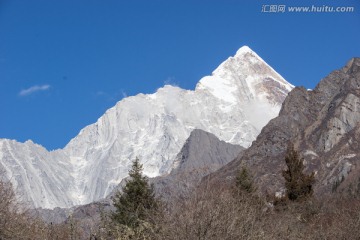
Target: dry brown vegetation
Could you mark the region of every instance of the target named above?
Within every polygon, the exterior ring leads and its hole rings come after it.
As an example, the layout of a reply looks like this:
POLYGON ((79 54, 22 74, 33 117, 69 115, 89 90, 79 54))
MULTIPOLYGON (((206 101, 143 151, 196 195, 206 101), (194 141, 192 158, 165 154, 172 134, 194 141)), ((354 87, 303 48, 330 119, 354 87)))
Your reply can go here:
POLYGON ((7 181, 0 181, 0 240, 15 239, 36 239, 42 240, 47 239, 78 239, 79 234, 72 223, 64 224, 48 224, 32 214, 26 209, 24 205, 19 203, 16 198, 11 183, 7 181))
POLYGON ((360 239, 360 200, 356 197, 343 198, 338 196, 327 199, 318 200, 313 197, 299 202, 284 200, 281 205, 272 206, 270 199, 261 198, 254 194, 229 187, 219 186, 209 186, 198 190, 189 198, 176 202, 167 208, 162 208, 161 213, 148 215, 149 221, 142 221, 137 228, 132 229, 118 224, 114 224, 108 216, 104 215, 97 231, 91 238, 91 233, 82 233, 77 230, 75 222, 58 225, 46 224, 42 221, 22 210, 22 206, 16 203, 15 196, 9 183, 0 182, 0 239, 141 239, 178 240, 183 239, 194 240, 210 239, 330 239, 360 239))
POLYGON ((335 200, 318 200, 312 198, 299 202, 285 200, 281 206, 275 206, 254 194, 230 188, 212 186, 198 191, 190 198, 176 203, 174 208, 166 210, 152 220, 156 224, 150 224, 144 221, 139 228, 132 229, 110 223, 103 225, 102 234, 97 234, 97 239, 146 239, 175 240, 186 239, 190 240, 247 239, 360 239, 360 200, 356 198, 339 198, 335 200))
POLYGON ((239 239, 256 239, 261 234, 261 219, 265 213, 263 210, 263 204, 258 198, 249 194, 245 194, 228 189, 216 187, 203 190, 199 190, 189 199, 176 204, 177 208, 167 214, 162 223, 162 232, 158 239, 239 239))
POLYGON ((355 198, 351 199, 323 200, 310 199, 302 202, 293 202, 287 201, 281 209, 272 206, 256 196, 238 193, 234 194, 232 190, 224 189, 222 191, 214 190, 209 190, 204 193, 195 196, 179 206, 177 210, 166 217, 162 223, 163 228, 161 234, 153 239, 360 239, 360 200, 355 198))

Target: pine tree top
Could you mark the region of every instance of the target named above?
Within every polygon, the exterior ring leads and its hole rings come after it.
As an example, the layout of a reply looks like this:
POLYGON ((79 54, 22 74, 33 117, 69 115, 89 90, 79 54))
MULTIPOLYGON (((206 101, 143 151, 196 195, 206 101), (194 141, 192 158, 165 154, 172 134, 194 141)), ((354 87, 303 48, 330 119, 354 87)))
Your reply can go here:
POLYGON ((133 179, 143 178, 142 173, 143 169, 143 165, 140 162, 138 157, 135 157, 137 158, 133 161, 132 168, 129 172, 129 176, 133 179))

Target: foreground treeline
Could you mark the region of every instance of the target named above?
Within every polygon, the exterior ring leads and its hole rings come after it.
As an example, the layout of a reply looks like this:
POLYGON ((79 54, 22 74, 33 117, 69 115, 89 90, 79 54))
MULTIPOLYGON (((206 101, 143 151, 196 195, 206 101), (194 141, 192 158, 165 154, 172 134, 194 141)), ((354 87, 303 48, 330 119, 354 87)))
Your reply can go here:
POLYGON ((172 212, 166 211, 154 214, 151 209, 144 216, 144 220, 140 220, 136 226, 130 227, 113 221, 111 215, 107 215, 99 225, 97 229, 92 232, 82 232, 78 222, 74 227, 69 223, 58 225, 45 224, 40 220, 30 216, 9 211, 4 211, 3 200, 1 204, 0 223, 0 239, 110 239, 176 239, 180 240, 187 239, 280 239, 360 239, 360 202, 358 198, 351 198, 336 200, 319 201, 314 199, 309 199, 303 202, 288 202, 280 206, 273 206, 266 204, 264 200, 250 194, 242 192, 234 193, 234 189, 208 189, 197 193, 192 198, 178 204, 172 212))
POLYGON ((282 197, 269 196, 261 197, 257 194, 256 187, 252 180, 251 174, 244 166, 239 172, 237 177, 230 186, 218 185, 204 185, 186 199, 179 199, 165 204, 155 196, 153 187, 148 184, 147 178, 142 175, 142 166, 138 160, 134 161, 127 184, 113 197, 114 209, 109 212, 101 211, 101 218, 89 232, 81 228, 81 220, 71 221, 59 225, 47 224, 23 210, 22 206, 16 204, 15 197, 10 184, 1 182, 0 187, 0 239, 125 239, 183 240, 253 239, 360 239, 360 198, 356 196, 334 196, 320 199, 313 196, 312 186, 314 182, 314 174, 304 175, 302 160, 294 149, 290 145, 285 161, 288 168, 282 172, 285 182, 286 192, 282 197))
POLYGON ((336 239, 360 239, 360 206, 359 199, 346 199, 331 201, 308 200, 303 202, 288 202, 280 207, 268 205, 262 200, 257 197, 243 194, 234 194, 232 189, 224 189, 220 190, 211 190, 199 193, 184 202, 180 203, 174 211, 165 213, 162 217, 155 219, 150 216, 148 220, 142 221, 137 227, 133 228, 111 222, 103 228, 97 239, 171 239, 175 240, 192 239, 211 239, 215 240, 222 239, 336 239))
POLYGON ((122 193, 118 193, 114 199, 115 211, 104 220, 96 239, 171 239, 175 240, 192 239, 204 240, 233 239, 360 239, 360 200, 357 196, 335 197, 319 199, 313 197, 314 174, 307 175, 303 173, 304 169, 303 160, 290 144, 285 159, 287 169, 282 172, 285 182, 286 193, 280 197, 271 196, 259 197, 249 171, 242 167, 232 186, 208 185, 200 187, 190 198, 176 201, 166 206, 154 197, 152 188, 147 183, 146 179, 140 173, 141 167, 136 159, 130 174, 131 178, 122 193))
POLYGON ((46 223, 32 212, 31 212, 22 204, 17 202, 11 183, 7 181, 0 181, 0 240, 15 239, 75 239, 79 234, 75 228, 73 223, 70 222, 62 224, 58 224, 46 223))

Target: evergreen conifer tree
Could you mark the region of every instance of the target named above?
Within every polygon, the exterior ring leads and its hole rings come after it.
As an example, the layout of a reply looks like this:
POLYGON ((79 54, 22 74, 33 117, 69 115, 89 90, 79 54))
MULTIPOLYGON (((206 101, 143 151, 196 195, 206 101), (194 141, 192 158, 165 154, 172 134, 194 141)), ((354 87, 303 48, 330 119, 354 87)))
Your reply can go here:
POLYGON ((286 194, 287 198, 292 201, 301 200, 312 195, 313 191, 312 186, 315 180, 314 177, 314 173, 307 175, 303 173, 304 169, 303 158, 300 158, 299 154, 294 148, 294 146, 291 142, 288 147, 286 156, 285 157, 285 161, 287 166, 287 170, 283 171, 282 174, 285 180, 286 194))
POLYGON ((239 190, 244 191, 250 193, 254 191, 255 191, 254 185, 253 183, 253 179, 246 167, 242 167, 239 172, 236 178, 236 185, 239 190))
POLYGON ((148 179, 142 175, 143 168, 137 157, 133 163, 132 168, 129 172, 130 180, 127 181, 121 192, 117 192, 113 200, 114 205, 116 209, 112 216, 113 221, 119 224, 125 225, 131 228, 137 227, 141 221, 147 221, 152 213, 155 213, 159 206, 158 202, 155 197, 153 186, 148 184, 148 179))

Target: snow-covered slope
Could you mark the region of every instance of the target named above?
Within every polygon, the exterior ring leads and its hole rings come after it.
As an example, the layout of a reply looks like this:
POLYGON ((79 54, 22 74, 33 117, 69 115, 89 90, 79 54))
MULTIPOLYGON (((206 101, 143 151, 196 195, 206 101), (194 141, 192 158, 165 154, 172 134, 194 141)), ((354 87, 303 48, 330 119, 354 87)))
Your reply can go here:
POLYGON ((73 170, 67 161, 67 156, 61 151, 56 151, 48 152, 45 148, 30 141, 24 143, 20 143, 13 140, 0 139, 0 176, 4 177, 12 182, 14 186, 17 190, 18 196, 21 200, 31 206, 51 208, 58 206, 70 206, 74 203, 69 196, 74 179, 68 173, 73 170))
POLYGON ((34 206, 48 208, 69 206, 88 203, 106 196, 126 176, 132 160, 137 156, 144 165, 144 171, 150 178, 167 173, 174 167, 174 159, 193 129, 198 128, 214 134, 223 141, 248 147, 266 123, 278 114, 282 102, 293 86, 287 82, 249 48, 244 46, 232 57, 223 62, 212 74, 201 79, 193 91, 167 85, 148 95, 141 94, 123 99, 110 109, 95 123, 84 128, 64 149, 49 153, 38 145, 14 143, 10 147, 7 140, 1 140, 0 162, 8 175, 21 192, 34 202, 34 206), (12 177, 18 173, 16 169, 21 169, 29 177, 12 177), (12 153, 21 152, 19 156, 12 153))

